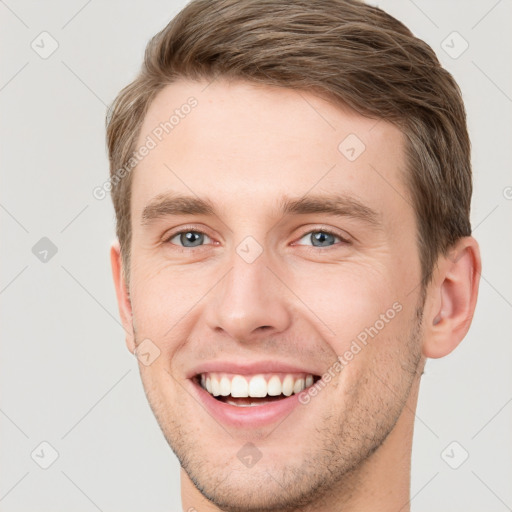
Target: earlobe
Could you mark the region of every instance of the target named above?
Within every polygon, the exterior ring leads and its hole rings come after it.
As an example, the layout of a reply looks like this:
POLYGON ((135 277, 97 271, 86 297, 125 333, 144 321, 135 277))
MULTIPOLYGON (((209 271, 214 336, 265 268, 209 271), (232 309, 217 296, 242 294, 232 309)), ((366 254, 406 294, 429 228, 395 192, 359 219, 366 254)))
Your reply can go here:
POLYGON ((481 261, 478 244, 473 237, 464 237, 453 246, 447 256, 440 256, 436 270, 428 291, 429 305, 425 310, 425 335, 422 350, 424 356, 431 358, 443 357, 453 351, 463 339, 470 327, 476 305, 481 269, 481 261))
POLYGON ((132 312, 131 303, 123 271, 123 265, 119 241, 117 239, 111 244, 110 253, 111 265, 113 278, 121 320, 126 333, 126 343, 128 350, 132 353, 134 353, 135 345, 132 316, 132 312))

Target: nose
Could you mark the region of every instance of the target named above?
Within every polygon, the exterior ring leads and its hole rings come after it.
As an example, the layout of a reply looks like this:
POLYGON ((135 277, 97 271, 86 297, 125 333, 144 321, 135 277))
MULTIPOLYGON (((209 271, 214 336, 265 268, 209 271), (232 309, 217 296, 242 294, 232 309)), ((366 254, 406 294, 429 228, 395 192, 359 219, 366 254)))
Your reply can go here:
POLYGON ((207 321, 211 329, 217 332, 223 332, 239 342, 245 343, 257 341, 257 339, 285 331, 291 323, 291 308, 287 301, 291 298, 286 293, 286 289, 276 276, 267 266, 268 262, 264 252, 255 261, 248 263, 235 252, 231 260, 231 269, 216 287, 208 307, 207 321))

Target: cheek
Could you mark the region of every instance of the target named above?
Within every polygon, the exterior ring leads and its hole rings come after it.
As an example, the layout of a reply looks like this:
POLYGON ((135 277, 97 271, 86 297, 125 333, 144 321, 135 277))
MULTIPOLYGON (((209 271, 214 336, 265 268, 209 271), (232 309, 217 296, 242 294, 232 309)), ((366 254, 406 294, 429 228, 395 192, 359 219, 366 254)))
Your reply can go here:
POLYGON ((380 331, 388 328, 397 315, 397 309, 401 309, 399 299, 400 293, 390 279, 389 272, 377 265, 347 264, 335 269, 331 266, 319 267, 313 272, 295 274, 291 287, 310 312, 306 313, 320 329, 322 333, 331 344, 338 354, 342 353, 350 342, 358 337, 363 340, 368 329, 375 333, 374 325, 380 331), (300 275, 308 275, 307 279, 297 277, 300 275))
POLYGON ((181 269, 177 267, 171 268, 167 265, 153 262, 153 265, 140 265, 133 274, 131 298, 133 315, 137 330, 138 337, 152 337, 156 340, 168 340, 175 337, 175 332, 179 331, 193 313, 195 309, 215 283, 215 275, 205 269, 201 270, 186 268, 181 269))
MULTIPOLYGON (((322 264, 304 261, 282 270, 283 279, 289 288, 276 287, 274 292, 278 300, 291 310, 300 311, 300 320, 309 323, 332 348, 337 355, 343 354, 355 339, 362 342, 383 338, 379 333, 392 331, 399 322, 393 319, 398 315, 396 304, 404 294, 400 289, 404 287, 403 278, 397 279, 387 264, 385 257, 383 261, 346 262, 338 264, 322 264)), ((151 338, 169 355, 176 350, 179 343, 186 339, 198 318, 218 291, 214 288, 224 273, 218 264, 179 266, 153 260, 136 264, 132 273, 132 308, 138 339, 151 338)))

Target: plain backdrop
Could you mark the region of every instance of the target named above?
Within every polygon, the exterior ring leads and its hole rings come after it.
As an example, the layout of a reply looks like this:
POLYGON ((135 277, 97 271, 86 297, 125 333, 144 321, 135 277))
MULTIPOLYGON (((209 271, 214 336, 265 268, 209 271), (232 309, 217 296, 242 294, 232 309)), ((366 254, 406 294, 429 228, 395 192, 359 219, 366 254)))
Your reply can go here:
MULTIPOLYGON (((139 70, 146 42, 182 8, 184 1, 70 0, 66 1, 0 0, 0 113, 1 175, 0 198, 1 247, 0 288, 1 326, 0 387, 0 512, 180 511, 179 464, 165 441, 147 403, 139 377, 136 361, 126 348, 119 320, 109 262, 109 247, 114 235, 114 216, 110 198, 96 200, 91 192, 108 178, 104 125, 106 107, 139 70)), ((421 386, 413 446, 411 495, 413 511, 490 512, 512 511, 512 270, 512 180, 511 167, 512 83, 510 39, 512 8, 511 0, 440 1, 383 1, 375 3, 397 17, 431 45, 459 83, 466 103, 472 140, 475 191, 472 212, 474 234, 481 244, 483 269, 478 306, 470 333, 459 347, 445 359, 428 361, 421 386)))

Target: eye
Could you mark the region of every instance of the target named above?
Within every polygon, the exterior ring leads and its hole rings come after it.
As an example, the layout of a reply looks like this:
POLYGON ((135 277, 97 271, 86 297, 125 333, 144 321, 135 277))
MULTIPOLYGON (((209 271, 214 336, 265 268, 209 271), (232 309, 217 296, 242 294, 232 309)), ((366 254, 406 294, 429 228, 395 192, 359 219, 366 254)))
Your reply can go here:
POLYGON ((181 246, 187 248, 191 248, 203 245, 203 243, 207 243, 211 241, 210 237, 202 232, 190 230, 187 230, 176 233, 166 240, 166 242, 169 242, 175 245, 181 246))
POLYGON ((349 243, 349 242, 338 235, 327 230, 321 230, 311 231, 305 234, 297 243, 300 245, 311 245, 315 247, 328 247, 336 244, 336 239, 341 242, 349 243), (305 243, 299 243, 304 240, 308 241, 305 243))

